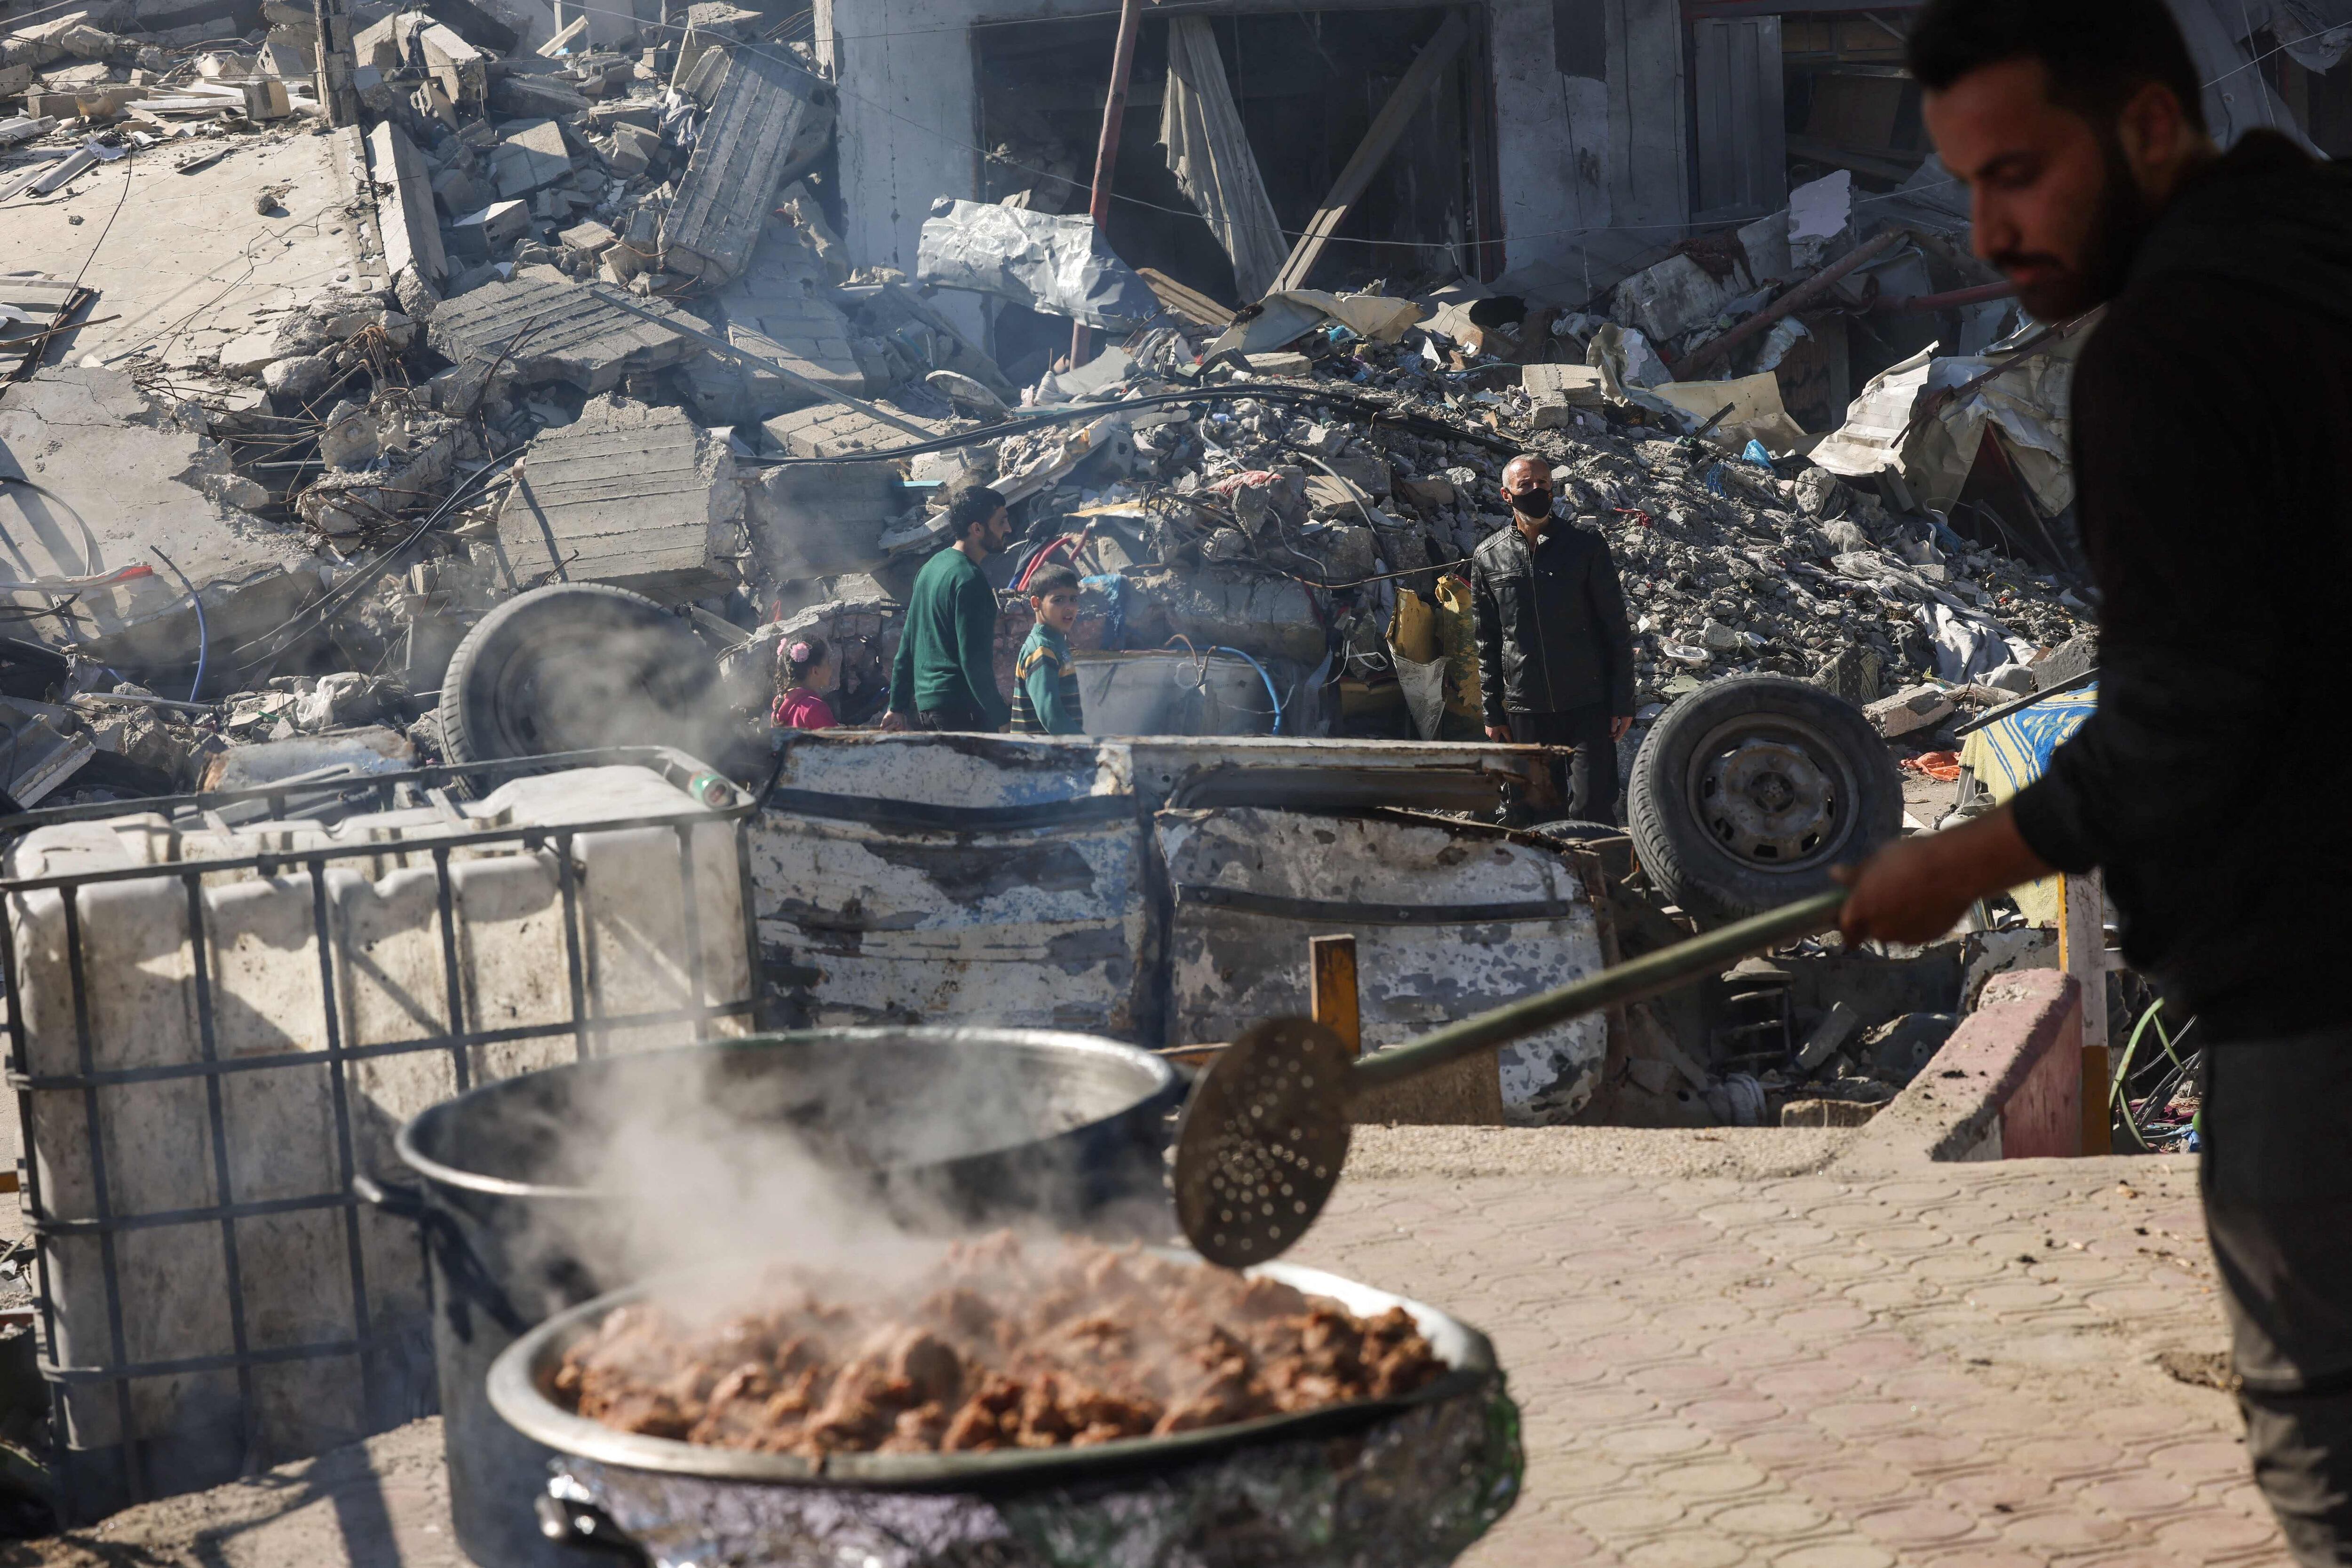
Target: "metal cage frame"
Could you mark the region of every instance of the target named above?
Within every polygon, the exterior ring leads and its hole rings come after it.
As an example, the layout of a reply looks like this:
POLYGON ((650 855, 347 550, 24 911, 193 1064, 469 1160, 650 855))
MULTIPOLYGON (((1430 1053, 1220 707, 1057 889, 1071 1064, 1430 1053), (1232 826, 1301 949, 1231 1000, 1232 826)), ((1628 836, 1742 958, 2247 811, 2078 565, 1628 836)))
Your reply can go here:
MULTIPOLYGON (((698 813, 599 820, 560 827, 487 828, 401 848, 377 841, 37 877, 0 877, 0 900, 48 890, 60 895, 79 1071, 66 1074, 31 1074, 22 1007, 7 1005, 7 1082, 15 1090, 23 1145, 22 1202, 35 1242, 40 1376, 52 1386, 113 1386, 128 1500, 137 1503, 154 1495, 133 1422, 131 1384, 143 1378, 233 1370, 237 1379, 239 1446, 251 1454, 256 1366, 352 1355, 360 1367, 362 1412, 374 1408, 376 1355, 386 1347, 371 1325, 359 1218, 348 1064, 373 1057, 449 1051, 459 1093, 472 1085, 467 1052, 475 1047, 572 1034, 578 1061, 597 1056, 597 1040, 617 1030, 742 1016, 759 1029, 758 939, 747 827, 761 797, 675 749, 646 746, 323 779, 305 778, 243 789, 56 809, 0 819, 0 845, 44 826, 114 819, 143 810, 196 817, 216 830, 227 829, 224 809, 262 800, 272 821, 285 820, 290 802, 328 804, 342 814, 436 804, 453 823, 462 820, 452 794, 530 774, 594 766, 635 765, 655 769, 703 808, 698 813), (696 898, 693 834, 714 821, 732 823, 750 981, 743 998, 640 1014, 591 1017, 572 841, 581 835, 661 826, 677 834, 685 941, 693 998, 706 997, 706 953, 696 898), (196 1061, 100 1071, 96 1065, 77 891, 94 884, 174 876, 185 884, 201 1057, 196 1061), (437 921, 448 1018, 441 1034, 354 1048, 342 1041, 325 870, 333 863, 390 853, 430 855, 437 884, 437 921), (299 871, 310 880, 311 932, 319 951, 323 1049, 222 1060, 216 1050, 203 879, 241 870, 273 877, 299 871), (567 1021, 496 1029, 467 1027, 450 878, 451 852, 504 843, 556 852, 572 1014, 567 1021), (274 1214, 341 1208, 354 1320, 350 1337, 257 1350, 248 1343, 236 1222, 274 1214), (340 1188, 302 1197, 239 1204, 231 1190, 222 1078, 230 1072, 322 1066, 329 1075, 340 1188), (232 1351, 166 1361, 131 1361, 114 1239, 126 1230, 209 1223, 220 1227, 232 1351), (205 1080, 215 1204, 152 1213, 117 1214, 110 1197, 99 1111, 102 1090, 188 1077, 205 1080), (68 1234, 98 1238, 110 1365, 61 1365, 57 1357, 57 1307, 49 1285, 50 1239, 68 1234), (33 1095, 37 1092, 80 1092, 95 1218, 62 1220, 44 1207, 34 1136, 33 1095)), ((51 1423, 60 1498, 71 1511, 77 1458, 66 1442, 61 1410, 52 1403, 51 1423)), ((12 992, 18 977, 16 933, 0 905, 0 976, 12 992)))

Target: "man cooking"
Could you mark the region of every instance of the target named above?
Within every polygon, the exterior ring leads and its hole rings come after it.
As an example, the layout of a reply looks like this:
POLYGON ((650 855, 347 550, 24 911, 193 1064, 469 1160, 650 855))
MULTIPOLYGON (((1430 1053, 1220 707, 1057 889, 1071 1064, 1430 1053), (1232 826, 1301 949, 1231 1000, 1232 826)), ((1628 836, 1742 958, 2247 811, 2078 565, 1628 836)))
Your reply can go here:
POLYGON ((1613 822, 1618 789, 1615 744, 1630 728, 1634 704, 1632 641, 1619 576, 1606 541, 1598 531, 1554 518, 1550 467, 1540 458, 1524 454, 1509 461, 1500 488, 1513 513, 1513 526, 1495 532, 1475 551, 1471 578, 1486 732, 1490 739, 1574 748, 1562 791, 1572 818, 1613 822))
MULTIPOLYGON (((2347 750, 2343 726, 2328 720, 2352 524, 2352 177, 2261 128, 2221 152, 2202 120, 2200 74, 2163 0, 1931 0, 1906 47, 1939 157, 1973 193, 1975 250, 2011 276, 2033 316, 2052 323, 2107 303, 2074 372, 2072 410, 2082 534, 2100 592, 2101 674, 2096 713, 2010 805, 1959 828, 1889 845, 1849 877, 1845 937, 1915 942, 1942 936, 1973 900, 2056 870, 2104 869, 2131 964, 2161 982, 2169 1009, 2196 1016, 2207 1055, 2201 1176, 2207 1222, 2230 1320, 2253 1472, 2302 1564, 2352 1564, 2352 1027, 2336 990, 2340 904, 2352 883, 2352 840, 2339 800, 2347 750)), ((2260 89, 2247 67, 2238 103, 2260 89)))

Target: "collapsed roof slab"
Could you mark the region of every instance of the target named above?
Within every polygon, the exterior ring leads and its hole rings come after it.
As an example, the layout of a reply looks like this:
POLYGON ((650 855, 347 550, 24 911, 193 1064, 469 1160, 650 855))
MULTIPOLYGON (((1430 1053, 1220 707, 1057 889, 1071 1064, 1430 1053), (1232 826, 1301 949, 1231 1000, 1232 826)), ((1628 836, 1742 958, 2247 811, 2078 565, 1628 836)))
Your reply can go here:
POLYGON ((595 399, 573 424, 541 432, 526 450, 517 482, 499 507, 496 545, 501 586, 519 591, 551 581, 595 581, 627 588, 666 602, 683 602, 724 592, 739 580, 732 560, 741 552, 744 500, 724 431, 704 430, 677 409, 595 399))
POLYGON ((104 659, 135 663, 194 662, 199 635, 181 573, 203 592, 205 627, 215 662, 227 643, 262 635, 321 591, 321 565, 300 533, 261 519, 215 496, 231 476, 226 453, 215 443, 164 418, 123 371, 67 367, 0 389, 0 473, 41 486, 0 482, 0 579, 16 582, 98 576, 137 566, 152 571, 119 585, 48 592, 0 592, 20 615, 12 633, 53 643, 80 643, 104 659))
POLYGON ((748 265, 774 201, 778 182, 811 105, 830 102, 833 89, 773 49, 748 44, 734 48, 673 204, 664 216, 660 235, 665 267, 716 283, 736 276, 748 265))
POLYGON ((158 150, 98 165, 74 181, 70 196, 37 204, 11 204, 0 232, 0 270, 44 272, 97 288, 101 298, 86 314, 102 319, 63 339, 49 352, 51 364, 96 361, 115 366, 143 351, 174 371, 192 369, 227 342, 265 327, 324 292, 384 287, 382 258, 362 259, 346 207, 355 195, 335 166, 333 138, 297 134, 279 141, 239 140, 220 162, 188 174, 176 172, 158 150), (291 186, 279 197, 286 215, 269 218, 254 213, 254 192, 266 186, 291 186))
POLYGON ((551 267, 521 267, 509 281, 487 283, 439 305, 427 328, 432 346, 454 361, 488 366, 503 360, 520 382, 563 381, 591 394, 611 391, 629 374, 676 366, 703 350, 698 343, 644 319, 615 309, 551 267))

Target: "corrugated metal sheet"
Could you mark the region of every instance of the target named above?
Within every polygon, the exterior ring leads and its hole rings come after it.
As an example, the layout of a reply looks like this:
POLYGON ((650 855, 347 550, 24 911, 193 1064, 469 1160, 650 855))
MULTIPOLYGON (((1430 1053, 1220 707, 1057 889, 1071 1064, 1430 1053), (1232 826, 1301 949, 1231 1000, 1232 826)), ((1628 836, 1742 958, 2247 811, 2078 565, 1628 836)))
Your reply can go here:
MULTIPOLYGON (((1603 967, 1595 919, 1575 872, 1557 855, 1464 825, 1459 830, 1385 819, 1242 808, 1160 813, 1156 831, 1173 903, 1169 933, 1169 1038, 1183 1044, 1227 1040, 1261 1017, 1307 1012, 1308 937, 1349 931, 1356 935, 1362 1034, 1368 1049, 1393 1043, 1504 1000, 1566 984, 1603 967)), ((1498 1052, 1506 1113, 1530 1120, 1557 1119, 1588 1099, 1605 1051, 1605 1024, 1595 1017, 1560 1027, 1498 1052)))

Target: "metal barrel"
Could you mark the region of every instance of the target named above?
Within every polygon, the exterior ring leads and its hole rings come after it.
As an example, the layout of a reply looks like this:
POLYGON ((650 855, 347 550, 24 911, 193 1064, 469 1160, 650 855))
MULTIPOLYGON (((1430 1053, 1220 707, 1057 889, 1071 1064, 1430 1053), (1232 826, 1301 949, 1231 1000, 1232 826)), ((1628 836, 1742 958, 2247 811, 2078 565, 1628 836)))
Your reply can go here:
POLYGON ((1750 955, 1834 925, 1847 891, 1838 887, 1622 963, 1578 982, 1478 1014, 1360 1060, 1348 1075, 1350 1092, 1408 1080, 1481 1051, 1517 1040, 1570 1019, 1662 993, 1691 979, 1714 973, 1750 955))

